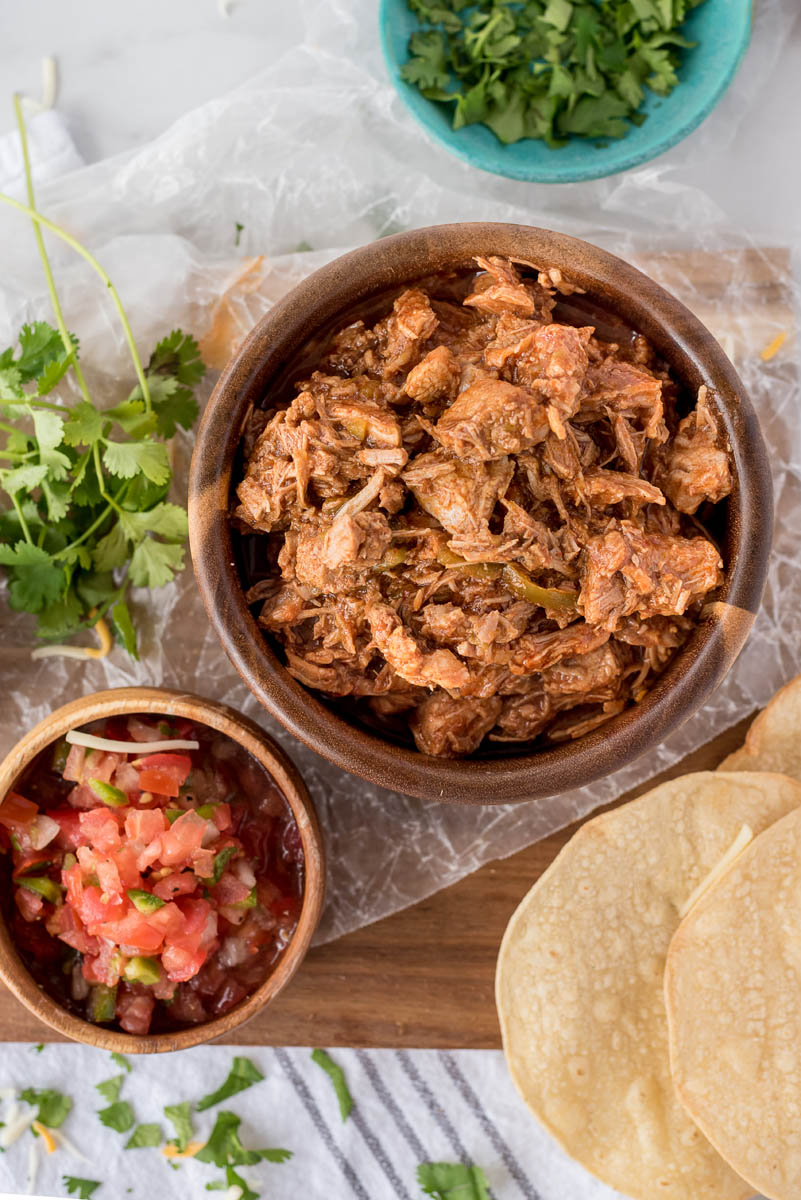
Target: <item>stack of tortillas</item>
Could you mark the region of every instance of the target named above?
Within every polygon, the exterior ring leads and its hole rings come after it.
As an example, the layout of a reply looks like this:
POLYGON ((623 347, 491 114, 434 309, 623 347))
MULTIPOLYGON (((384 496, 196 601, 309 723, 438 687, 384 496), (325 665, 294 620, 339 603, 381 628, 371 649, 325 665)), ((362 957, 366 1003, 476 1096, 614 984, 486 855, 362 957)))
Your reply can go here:
POLYGON ((569 1153, 603 1181, 637 1200, 745 1200, 759 1190, 772 1200, 800 1200, 801 1189, 801 678, 784 688, 753 725, 745 746, 724 762, 720 770, 685 776, 584 824, 524 899, 508 925, 499 956, 496 994, 506 1056, 512 1076, 526 1103, 569 1153))

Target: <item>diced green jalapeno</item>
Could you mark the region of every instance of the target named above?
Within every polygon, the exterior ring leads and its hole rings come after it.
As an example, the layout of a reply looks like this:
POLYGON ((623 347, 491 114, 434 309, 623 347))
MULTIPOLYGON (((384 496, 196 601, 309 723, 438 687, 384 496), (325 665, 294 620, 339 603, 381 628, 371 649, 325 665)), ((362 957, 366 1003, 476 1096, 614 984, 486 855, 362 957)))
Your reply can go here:
POLYGON ((62 890, 59 884, 47 877, 41 876, 23 876, 17 880, 19 885, 41 896, 47 901, 53 904, 60 904, 62 900, 62 890))
POLYGON ((121 807, 128 804, 128 798, 125 792, 111 784, 105 781, 97 779, 89 779, 88 784, 93 793, 105 804, 110 807, 121 807))
POLYGON ((258 905, 257 888, 254 886, 247 898, 242 901, 236 903, 231 907, 238 909, 250 909, 258 905))
POLYGON ((92 987, 89 994, 87 1006, 88 1018, 95 1023, 101 1023, 114 1020, 116 1011, 117 993, 117 987, 110 987, 100 984, 92 987))
POLYGON ((178 809, 166 809, 165 814, 170 824, 172 824, 180 817, 184 815, 184 810, 178 809))
POLYGON ((156 911, 165 905, 165 901, 143 889, 132 888, 127 890, 127 895, 139 912, 148 914, 156 911))
POLYGON ((200 806, 195 810, 198 816, 207 820, 212 820, 215 810, 218 805, 215 803, 208 803, 200 806))
POLYGON ((63 774, 70 750, 70 746, 66 739, 62 739, 54 747, 51 765, 52 769, 59 774, 63 774))
POLYGON ((137 956, 130 959, 126 965, 123 972, 125 979, 129 982, 134 982, 146 985, 152 985, 157 983, 161 977, 161 970, 156 959, 148 957, 137 956))
POLYGON ((575 609, 578 598, 577 592, 567 590, 541 587, 534 582, 525 570, 515 563, 508 563, 503 568, 503 576, 504 582, 513 595, 520 599, 547 609, 556 610, 575 609))

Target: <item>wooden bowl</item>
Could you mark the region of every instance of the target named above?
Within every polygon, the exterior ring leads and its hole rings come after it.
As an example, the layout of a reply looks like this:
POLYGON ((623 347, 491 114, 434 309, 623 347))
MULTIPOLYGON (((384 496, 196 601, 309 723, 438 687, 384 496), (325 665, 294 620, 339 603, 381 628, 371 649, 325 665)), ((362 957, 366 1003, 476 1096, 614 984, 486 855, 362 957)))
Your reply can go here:
POLYGON ((98 692, 73 701, 55 711, 23 737, 0 765, 0 797, 5 796, 38 752, 62 738, 71 729, 102 718, 140 713, 183 717, 204 724, 231 738, 250 753, 275 780, 292 810, 300 832, 305 859, 305 888, 298 926, 277 965, 261 986, 228 1013, 205 1023, 174 1032, 138 1036, 107 1029, 76 1016, 43 991, 24 966, 4 918, 0 914, 0 977, 17 998, 35 1015, 66 1038, 126 1054, 172 1051, 219 1039, 254 1016, 281 990, 297 969, 308 948, 322 910, 325 886, 325 857, 322 837, 309 793, 299 773, 275 742, 253 722, 225 705, 187 693, 162 688, 132 687, 98 692))
POLYGON ((728 673, 750 630, 764 589, 773 523, 771 475, 758 421, 740 380, 712 334, 678 300, 629 264, 589 243, 550 231, 521 225, 477 223, 426 227, 383 239, 338 258, 300 284, 256 325, 222 373, 200 424, 192 461, 189 491, 190 542, 197 579, 211 621, 234 666, 263 705, 292 733, 330 761, 378 785, 429 800, 500 804, 546 797, 602 778, 653 748, 696 712, 728 673), (641 703, 576 741, 536 750, 487 747, 469 759, 433 759, 351 721, 290 676, 246 604, 234 552, 228 518, 238 446, 251 405, 258 405, 267 390, 303 377, 304 354, 361 310, 369 312, 421 277, 442 271, 470 270, 475 254, 522 258, 541 267, 557 267, 604 309, 647 337, 690 396, 704 383, 710 388, 732 449, 736 484, 726 504, 722 546, 725 582, 704 609, 698 627, 641 703))

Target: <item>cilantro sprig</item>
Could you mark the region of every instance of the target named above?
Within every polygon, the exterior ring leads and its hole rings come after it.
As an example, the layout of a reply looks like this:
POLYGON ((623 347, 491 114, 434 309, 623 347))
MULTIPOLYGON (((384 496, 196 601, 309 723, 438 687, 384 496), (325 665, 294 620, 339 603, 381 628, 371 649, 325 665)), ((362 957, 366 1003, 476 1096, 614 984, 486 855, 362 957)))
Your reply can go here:
POLYGON ((46 641, 62 640, 109 617, 119 640, 133 657, 137 655, 137 640, 128 602, 130 587, 164 587, 183 567, 187 520, 185 509, 167 499, 173 474, 166 443, 179 427, 190 430, 198 414, 193 392, 206 372, 193 337, 175 329, 157 343, 146 366, 142 364, 121 300, 103 267, 75 238, 35 210, 26 132, 19 101, 15 101, 26 173, 28 205, 0 193, 0 199, 32 219, 57 326, 41 321, 24 324, 14 345, 0 353, 0 428, 6 442, 0 449, 0 489, 11 503, 0 515, 0 565, 6 569, 10 607, 37 615, 37 634, 46 641), (67 330, 41 232, 42 225, 67 243, 98 272, 115 304, 132 359, 136 382, 126 399, 109 409, 95 405, 80 364, 78 339, 67 330), (66 385, 58 403, 52 397, 53 389, 71 378, 81 396, 68 403, 66 385))
POLYGON ((261 1081, 265 1078, 258 1068, 247 1058, 235 1055, 232 1066, 226 1079, 221 1086, 198 1101, 196 1107, 198 1112, 204 1111, 261 1081))
POLYGON ((417 1173, 418 1182, 423 1192, 440 1200, 489 1200, 490 1195, 485 1174, 480 1167, 461 1163, 429 1162, 418 1165, 417 1173))
POLYGON ((641 124, 646 116, 640 111, 647 89, 664 97, 678 85, 682 50, 694 45, 679 32, 684 19, 702 0, 535 0, 518 3, 503 0, 407 0, 422 25, 410 38, 408 59, 400 75, 431 101, 453 106, 453 129, 476 123, 487 125, 504 144, 527 138, 541 139, 551 147, 563 146, 572 136, 601 139, 622 138, 633 124, 641 124))
POLYGON ((78 1197, 78 1200, 90 1200, 94 1192, 101 1186, 101 1182, 73 1176, 63 1175, 63 1182, 69 1195, 74 1195, 78 1197))
POLYGON ((312 1061, 322 1069, 329 1077, 333 1086, 339 1106, 341 1118, 343 1122, 348 1118, 353 1107, 353 1102, 343 1069, 337 1064, 325 1050, 316 1047, 311 1054, 312 1061))

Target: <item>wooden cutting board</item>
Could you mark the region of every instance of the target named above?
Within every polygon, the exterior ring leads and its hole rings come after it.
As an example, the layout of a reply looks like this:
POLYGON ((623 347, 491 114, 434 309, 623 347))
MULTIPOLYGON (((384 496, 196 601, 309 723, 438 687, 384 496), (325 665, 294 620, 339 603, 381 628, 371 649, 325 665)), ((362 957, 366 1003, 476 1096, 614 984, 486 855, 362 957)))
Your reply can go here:
MULTIPOLYGON (((504 860, 493 861, 455 885, 406 910, 310 952, 296 976, 270 1007, 230 1039, 239 1044, 422 1048, 496 1048, 501 1045, 494 1004, 494 974, 497 951, 508 919, 523 896, 575 831, 574 824, 504 860)), ((717 253, 702 251, 661 255, 638 264, 667 288, 686 296, 688 279, 693 285, 692 307, 738 364, 747 356, 758 356, 777 336, 786 335, 780 352, 787 365, 794 322, 789 253, 781 247, 717 253)), ((622 797, 617 803, 636 797, 660 782, 692 770, 711 769, 742 743, 750 716, 658 777, 622 797)), ((25 1010, 0 983, 0 1041, 47 1041, 60 1040, 25 1010)))
MULTIPOLYGON (((578 822, 504 860, 493 861, 463 880, 408 909, 309 952, 295 977, 269 1008, 229 1039, 236 1044, 413 1048, 500 1048, 500 1036, 494 1007, 494 962, 507 921, 521 899, 578 827, 578 822)), ((742 743, 751 716, 654 779, 620 798, 619 805, 663 781, 689 771, 711 769, 742 743)), ((0 1040, 42 1042, 62 1040, 38 1021, 0 983, 0 1040)))

